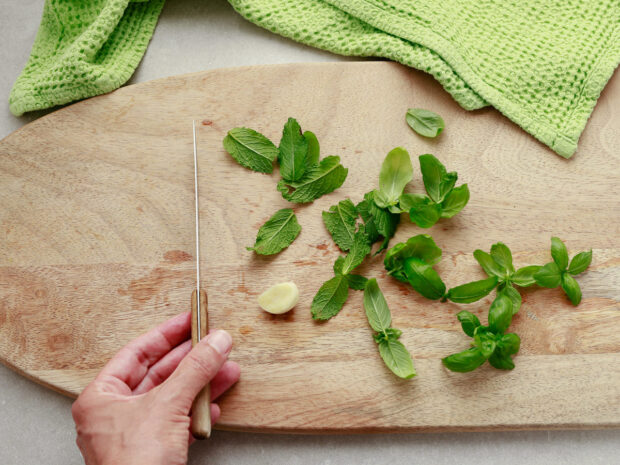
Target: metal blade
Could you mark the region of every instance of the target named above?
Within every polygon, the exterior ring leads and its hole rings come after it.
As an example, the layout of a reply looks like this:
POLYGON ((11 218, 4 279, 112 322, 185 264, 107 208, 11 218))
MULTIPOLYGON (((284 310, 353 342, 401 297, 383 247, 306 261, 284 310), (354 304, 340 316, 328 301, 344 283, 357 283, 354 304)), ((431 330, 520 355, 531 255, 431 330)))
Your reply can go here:
POLYGON ((199 342, 201 339, 201 305, 199 296, 200 294, 200 234, 199 211, 198 175, 197 147, 196 136, 196 127, 195 120, 193 120, 193 136, 194 158, 194 177, 195 199, 195 230, 196 238, 195 236, 196 252, 196 289, 198 298, 197 299, 197 338, 199 342))

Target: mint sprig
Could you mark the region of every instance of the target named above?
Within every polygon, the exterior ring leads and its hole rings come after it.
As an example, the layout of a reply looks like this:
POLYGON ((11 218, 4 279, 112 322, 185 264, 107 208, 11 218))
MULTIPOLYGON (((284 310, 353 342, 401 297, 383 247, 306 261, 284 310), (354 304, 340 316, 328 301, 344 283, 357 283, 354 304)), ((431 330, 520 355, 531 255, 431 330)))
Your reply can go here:
POLYGON ((247 250, 253 251, 261 255, 270 255, 278 253, 289 246, 300 233, 301 227, 298 222, 295 214, 292 209, 282 209, 278 211, 259 228, 254 247, 246 247, 247 250))
POLYGON ((254 130, 247 128, 241 127, 232 129, 228 132, 223 141, 223 145, 226 151, 240 164, 245 167, 254 171, 265 173, 271 173, 273 170, 273 162, 278 156, 278 149, 268 138, 254 130))

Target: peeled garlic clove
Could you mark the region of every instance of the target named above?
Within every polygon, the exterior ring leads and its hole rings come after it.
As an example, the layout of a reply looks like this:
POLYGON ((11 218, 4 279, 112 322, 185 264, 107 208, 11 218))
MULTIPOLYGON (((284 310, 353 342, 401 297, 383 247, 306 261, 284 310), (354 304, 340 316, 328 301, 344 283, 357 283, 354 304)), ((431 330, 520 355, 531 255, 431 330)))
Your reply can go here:
POLYGON ((258 302, 262 309, 271 314, 283 314, 290 310, 298 303, 299 297, 299 291, 294 282, 283 282, 275 285, 263 292, 258 298, 258 302))

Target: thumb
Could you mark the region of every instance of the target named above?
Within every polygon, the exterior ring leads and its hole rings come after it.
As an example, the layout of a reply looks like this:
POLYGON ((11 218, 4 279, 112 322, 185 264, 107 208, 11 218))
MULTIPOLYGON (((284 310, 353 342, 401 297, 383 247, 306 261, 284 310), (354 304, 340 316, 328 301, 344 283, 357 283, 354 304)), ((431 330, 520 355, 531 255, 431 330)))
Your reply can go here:
POLYGON ((216 330, 200 341, 184 358, 173 373, 162 386, 161 394, 171 399, 171 404, 183 410, 186 415, 189 411, 194 399, 206 384, 214 378, 227 358, 232 346, 232 339, 229 333, 223 330, 216 330))

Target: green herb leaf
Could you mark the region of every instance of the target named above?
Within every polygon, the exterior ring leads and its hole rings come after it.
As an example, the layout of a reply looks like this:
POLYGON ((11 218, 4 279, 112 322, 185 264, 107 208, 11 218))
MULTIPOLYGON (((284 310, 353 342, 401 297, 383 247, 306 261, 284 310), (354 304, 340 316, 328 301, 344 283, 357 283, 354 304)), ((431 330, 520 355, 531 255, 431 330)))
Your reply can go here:
POLYGON ((316 136, 313 132, 309 131, 304 131, 303 135, 307 143, 307 150, 306 165, 308 168, 315 165, 319 164, 320 154, 320 146, 318 140, 316 136))
POLYGON ((415 205, 409 210, 410 220, 422 228, 428 228, 433 226, 438 221, 441 216, 442 211, 440 205, 436 204, 426 197, 425 198, 426 203, 415 205))
POLYGON ((404 263, 405 259, 412 257, 418 258, 428 265, 434 265, 440 261, 442 253, 441 249, 437 246, 431 236, 425 234, 421 234, 412 237, 405 242, 397 244, 386 252, 384 261, 384 265, 389 274, 403 282, 408 283, 408 279, 404 272, 404 263))
POLYGON ((389 210, 378 207, 374 201, 374 194, 372 192, 364 194, 366 203, 360 210, 360 205, 358 205, 358 210, 365 222, 366 226, 366 232, 372 243, 376 241, 378 235, 382 236, 384 240, 381 246, 377 252, 378 253, 387 248, 389 241, 393 236, 400 221, 400 215, 391 213, 389 210))
POLYGON ((494 276, 499 278, 503 278, 506 276, 507 270, 493 259, 489 254, 479 249, 474 251, 474 257, 487 274, 489 277, 494 276))
POLYGON ((492 245, 491 250, 491 256, 502 268, 507 269, 509 273, 513 273, 515 270, 512 261, 512 257, 510 249, 506 245, 501 242, 492 245))
POLYGON ((495 275, 486 279, 472 282, 455 287, 450 289, 446 295, 447 299, 457 303, 471 303, 481 299, 487 295, 497 286, 498 279, 495 275))
POLYGON ((333 267, 334 273, 336 275, 342 275, 343 273, 344 260, 344 256, 339 256, 336 260, 333 267))
POLYGON ((512 310, 512 302, 509 297, 500 293, 493 302, 490 307, 488 316, 489 328, 491 331, 497 334, 503 334, 509 326, 511 322, 513 313, 512 310))
POLYGON ((311 202, 320 197, 333 191, 341 186, 347 177, 348 169, 343 167, 338 156, 329 156, 321 160, 320 164, 309 168, 303 177, 299 181, 289 182, 282 180, 278 183, 277 188, 286 200, 296 203, 304 203, 311 202))
POLYGON ((514 332, 503 336, 501 340, 497 343, 497 347, 496 349, 489 359, 489 363, 494 367, 498 369, 508 370, 512 370, 515 366, 512 360, 511 355, 518 352, 520 344, 520 339, 514 332))
POLYGON ((348 280, 348 284, 351 289, 358 290, 364 290, 367 284, 368 280, 368 279, 361 275, 353 274, 348 274, 347 277, 348 280))
POLYGON ((247 247, 247 250, 255 251, 257 254, 266 255, 276 254, 291 244, 302 230, 292 209, 282 209, 277 212, 264 224, 259 229, 254 247, 247 247))
POLYGON ((488 360, 490 365, 497 369, 507 370, 511 370, 515 367, 514 363, 509 355, 504 354, 501 350, 496 349, 493 353, 488 360))
POLYGON ((405 193, 400 196, 399 201, 399 212, 409 212, 413 206, 426 203, 424 199, 431 200, 426 196, 421 194, 409 193, 405 193))
POLYGON ((474 370, 483 364, 486 360, 486 358, 477 347, 474 347, 459 353, 454 354, 442 359, 442 363, 450 370, 456 372, 469 372, 474 370))
POLYGON ((464 208, 468 202, 470 197, 470 194, 467 183, 462 185, 451 190, 447 195, 441 204, 442 210, 442 218, 450 218, 454 216, 464 208))
POLYGON ((568 270, 570 274, 574 275, 578 275, 584 271, 590 266, 592 259, 592 250, 586 252, 582 252, 574 256, 570 263, 568 270))
POLYGON ((322 320, 327 320, 339 313, 347 299, 349 287, 347 277, 343 275, 338 275, 324 283, 318 291, 313 300, 311 306, 311 311, 313 319, 322 320))
POLYGON ((381 341, 378 345, 379 352, 387 367, 397 376, 404 379, 409 379, 415 376, 416 374, 411 356, 402 343, 397 340, 390 339, 381 341))
POLYGON ((447 174, 445 166, 434 156, 431 154, 425 154, 418 157, 422 174, 425 188, 431 200, 439 204, 443 199, 441 195, 441 185, 442 181, 447 174))
POLYGON ((444 200, 448 194, 452 191, 456 182, 458 178, 458 173, 454 172, 448 172, 442 176, 441 181, 439 187, 439 196, 440 202, 444 200))
POLYGON ((355 234, 352 247, 344 260, 342 270, 342 274, 347 275, 354 269, 361 264, 364 259, 370 252, 371 248, 368 237, 363 231, 359 231, 355 234))
POLYGON ((423 261, 417 258, 411 257, 404 260, 404 272, 410 285, 423 296, 429 299, 434 300, 440 299, 444 296, 446 289, 445 285, 435 270, 423 261))
POLYGON ((402 335, 402 331, 398 329, 393 328, 389 328, 384 331, 380 333, 375 334, 373 337, 377 345, 383 341, 394 340, 398 340, 401 335, 402 335))
POLYGON ((271 173, 273 170, 273 162, 278 155, 278 150, 272 142, 263 135, 251 129, 241 127, 229 130, 223 141, 223 145, 226 151, 240 164, 245 167, 254 171, 265 173, 271 173))
POLYGON ((569 273, 566 272, 562 274, 561 283, 562 288, 571 301, 573 305, 577 306, 580 303, 582 296, 581 290, 579 285, 577 282, 569 273))
POLYGON ((488 358, 492 355, 496 348, 496 344, 495 335, 490 332, 477 332, 474 336, 474 341, 475 347, 477 347, 485 358, 488 358))
POLYGON ((374 203, 379 207, 384 209, 388 209, 390 206, 390 201, 387 196, 387 195, 382 192, 378 190, 374 190, 372 191, 374 203))
POLYGON ((387 203, 386 207, 397 203, 405 187, 411 180, 413 176, 413 169, 409 154, 403 147, 397 147, 390 151, 383 162, 379 177, 379 190, 387 203))
POLYGON ((369 279, 364 290, 364 298, 363 302, 368 321, 373 330, 379 333, 383 332, 391 326, 391 314, 384 296, 379 287, 375 278, 369 279))
POLYGON ((512 309, 513 315, 519 311, 522 301, 521 295, 520 295, 519 291, 514 288, 510 283, 504 283, 499 287, 498 293, 503 295, 507 297, 511 300, 512 304, 512 309))
POLYGON ((477 316, 473 314, 468 311, 462 311, 457 314, 458 321, 460 321, 463 332, 470 337, 474 336, 475 329, 481 325, 481 324, 477 316))
POLYGON ((364 223, 364 230, 368 236, 371 243, 376 242, 380 236, 378 231, 373 217, 370 212, 371 206, 373 206, 372 193, 365 194, 365 199, 356 205, 356 208, 364 223))
POLYGON ((443 130, 445 126, 443 119, 437 114, 429 110, 410 108, 406 114, 406 120, 409 126, 417 133, 425 137, 433 138, 438 136, 443 130))
POLYGON ((322 211, 323 222, 330 233, 335 243, 344 251, 348 251, 352 247, 356 229, 356 223, 358 216, 357 209, 350 199, 346 199, 341 201, 336 205, 331 206, 329 211, 322 211))
POLYGON ((297 121, 293 118, 289 118, 283 129, 283 132, 279 147, 279 155, 278 159, 280 166, 280 174, 285 181, 293 182, 298 181, 302 178, 306 170, 307 163, 308 143, 302 134, 301 129, 297 121))
POLYGON ((561 271, 565 270, 568 265, 568 255, 566 247, 564 243, 560 239, 556 237, 551 237, 551 253, 553 260, 561 271))
POLYGON ((542 267, 537 265, 533 265, 520 268, 510 277, 511 282, 521 287, 527 287, 536 283, 534 276, 542 267))
POLYGON ((503 335, 498 344, 498 348, 499 346, 505 354, 511 355, 515 354, 519 351, 520 347, 520 339, 518 335, 514 333, 509 333, 504 335, 503 335))
POLYGON ((561 277, 561 271, 555 262, 550 262, 545 265, 538 271, 534 274, 534 278, 537 284, 544 287, 550 288, 554 288, 560 285, 561 277))

